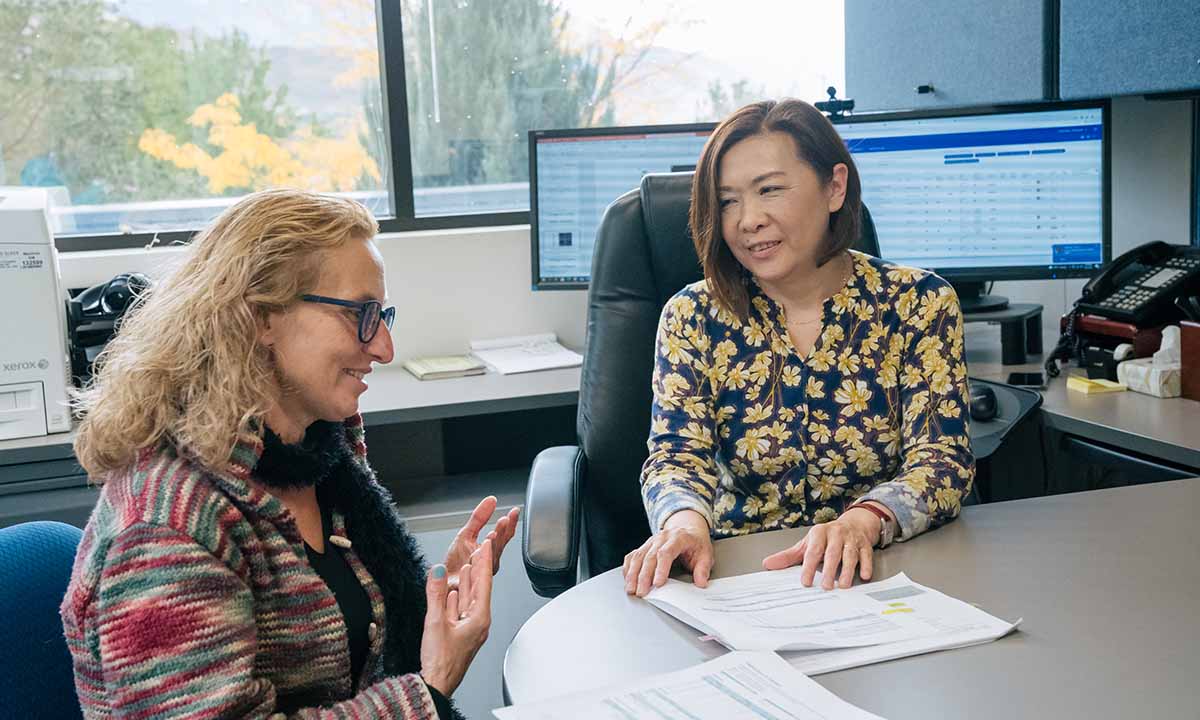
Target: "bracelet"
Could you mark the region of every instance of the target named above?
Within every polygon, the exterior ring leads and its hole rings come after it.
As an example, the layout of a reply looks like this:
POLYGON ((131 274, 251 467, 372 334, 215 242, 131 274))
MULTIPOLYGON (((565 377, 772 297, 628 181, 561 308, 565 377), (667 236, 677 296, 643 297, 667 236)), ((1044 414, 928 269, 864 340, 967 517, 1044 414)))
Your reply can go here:
POLYGON ((884 510, 872 504, 868 500, 851 505, 847 510, 861 508, 869 511, 877 516, 881 522, 879 539, 877 545, 881 548, 886 547, 890 542, 890 538, 887 538, 888 533, 886 531, 890 525, 891 519, 884 510))

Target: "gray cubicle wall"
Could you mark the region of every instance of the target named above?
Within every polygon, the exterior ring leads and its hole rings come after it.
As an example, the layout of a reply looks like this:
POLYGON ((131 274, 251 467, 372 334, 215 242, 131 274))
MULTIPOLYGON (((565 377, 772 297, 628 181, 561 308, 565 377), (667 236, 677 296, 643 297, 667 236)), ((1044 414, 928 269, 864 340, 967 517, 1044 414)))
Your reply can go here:
POLYGON ((1200 88, 1200 8, 1194 0, 1060 0, 1059 82, 1061 98, 1068 99, 1101 97, 1138 93, 1169 93, 1200 88))
POLYGON ((1002 2, 963 2, 959 0, 845 0, 846 86, 842 96, 855 98, 857 111, 944 107, 1034 101, 1052 97, 1057 70, 1053 61, 1054 13, 1050 0, 1006 0, 1002 2), (932 92, 917 92, 921 85, 932 86, 932 92))

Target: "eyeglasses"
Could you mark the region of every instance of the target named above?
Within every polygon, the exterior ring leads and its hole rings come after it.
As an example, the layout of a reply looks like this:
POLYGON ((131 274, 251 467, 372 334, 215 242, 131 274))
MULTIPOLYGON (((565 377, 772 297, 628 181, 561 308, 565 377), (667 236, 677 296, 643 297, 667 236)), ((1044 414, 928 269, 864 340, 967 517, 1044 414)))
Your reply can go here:
POLYGON ((361 343, 366 344, 371 342, 376 335, 380 325, 380 320, 390 330, 393 325, 396 311, 395 306, 384 308, 379 301, 371 300, 363 302, 359 302, 317 295, 306 294, 301 296, 302 301, 315 303, 326 304, 355 309, 358 314, 358 338, 361 343))

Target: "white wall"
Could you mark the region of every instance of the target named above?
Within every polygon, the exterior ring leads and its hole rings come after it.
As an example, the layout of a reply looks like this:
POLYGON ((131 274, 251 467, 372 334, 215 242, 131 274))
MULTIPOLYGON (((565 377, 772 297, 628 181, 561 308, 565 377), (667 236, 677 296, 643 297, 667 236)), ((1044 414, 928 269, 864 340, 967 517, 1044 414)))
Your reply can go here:
MULTIPOLYGON (((388 270, 389 293, 400 310, 394 331, 398 360, 417 355, 463 352, 470 339, 553 331, 569 346, 583 347, 587 296, 584 291, 531 292, 529 226, 510 227, 381 235, 379 242, 388 270)), ((1114 255, 1155 238, 1178 244, 1189 242, 1190 220, 1191 105, 1189 101, 1152 102, 1133 97, 1116 99, 1113 104, 1112 153, 1113 174, 1112 193, 1114 255)), ((180 250, 166 249, 63 254, 61 263, 67 287, 81 287, 100 282, 121 271, 136 270, 157 274, 180 250)), ((1044 323, 1049 328, 1079 294, 1083 279, 997 283, 994 292, 1008 296, 1013 302, 1037 302, 1045 305, 1044 323)), ((994 342, 999 330, 976 325, 969 329, 969 342, 994 342)))
MULTIPOLYGON (((386 264, 389 295, 399 310, 393 332, 399 361, 412 356, 466 352, 468 340, 552 331, 568 346, 583 347, 586 298, 585 291, 531 292, 529 226, 380 235, 378 242, 386 264)), ((122 271, 140 271, 158 277, 182 256, 180 248, 69 253, 59 256, 66 287, 83 287, 103 281, 122 271)))

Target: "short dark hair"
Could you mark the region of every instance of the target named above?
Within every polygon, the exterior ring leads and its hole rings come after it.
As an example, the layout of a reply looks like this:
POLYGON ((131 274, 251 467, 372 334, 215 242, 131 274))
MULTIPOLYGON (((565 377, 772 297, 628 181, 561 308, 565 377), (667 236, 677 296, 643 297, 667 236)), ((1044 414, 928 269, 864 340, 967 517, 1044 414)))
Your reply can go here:
POLYGON ((742 107, 719 124, 704 146, 693 179, 689 216, 689 228, 712 293, 720 304, 744 321, 749 313, 748 273, 728 249, 721 232, 718 169, 724 154, 732 147, 746 138, 769 132, 783 132, 792 138, 799 158, 814 170, 822 183, 829 183, 837 163, 845 164, 848 169, 846 195, 842 207, 830 215, 829 238, 817 260, 819 267, 855 243, 860 235, 861 213, 861 187, 858 173, 846 145, 829 120, 811 105, 801 100, 787 99, 779 101, 765 100, 742 107))

